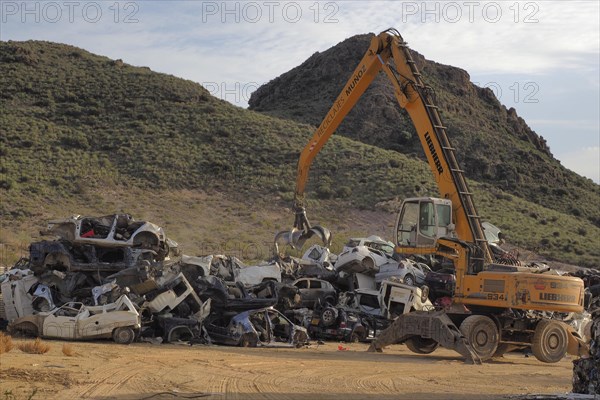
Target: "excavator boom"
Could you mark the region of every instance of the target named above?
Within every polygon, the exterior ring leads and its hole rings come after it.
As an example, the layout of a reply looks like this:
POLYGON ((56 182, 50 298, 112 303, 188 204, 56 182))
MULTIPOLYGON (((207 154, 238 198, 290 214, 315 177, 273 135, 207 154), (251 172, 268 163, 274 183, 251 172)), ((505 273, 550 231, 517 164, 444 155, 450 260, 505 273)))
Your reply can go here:
MULTIPOLYGON (((380 71, 384 71, 394 86, 396 96, 401 107, 407 110, 417 131, 442 197, 452 201, 458 236, 468 242, 475 243, 479 251, 477 256, 473 255, 470 260, 479 264, 475 269, 482 270, 484 262, 491 262, 491 255, 468 185, 460 168, 436 107, 432 100, 432 92, 423 82, 405 41, 396 30, 390 29, 374 36, 368 49, 311 139, 303 149, 298 162, 295 195, 293 207, 295 218, 293 229, 290 234, 280 233, 279 237, 288 236, 287 242, 298 248, 296 241, 302 242, 303 236, 313 235, 311 226, 306 216, 304 194, 309 171, 313 160, 380 71)), ((317 230, 324 231, 320 226, 317 230)))
POLYGON ((527 267, 494 264, 491 251, 468 185, 435 103, 432 89, 425 85, 405 41, 396 30, 390 29, 374 36, 367 51, 322 122, 302 152, 299 160, 294 203, 295 220, 292 231, 280 232, 276 237, 297 248, 309 237, 318 235, 327 245, 332 236, 326 228, 310 225, 306 216, 304 193, 310 167, 313 160, 380 71, 384 72, 392 84, 400 107, 407 111, 415 128, 442 198, 422 198, 406 199, 396 227, 398 238, 396 252, 403 254, 434 254, 453 262, 456 278, 453 300, 457 312, 411 313, 399 317, 372 345, 373 350, 395 342, 406 342, 408 347, 422 353, 433 351, 438 344, 456 350, 472 362, 491 357, 500 344, 532 345, 533 355, 545 362, 554 362, 562 357, 566 351, 578 352, 582 346, 563 324, 536 316, 530 317, 520 311, 582 312, 583 308, 583 283, 580 279, 539 273, 527 267))

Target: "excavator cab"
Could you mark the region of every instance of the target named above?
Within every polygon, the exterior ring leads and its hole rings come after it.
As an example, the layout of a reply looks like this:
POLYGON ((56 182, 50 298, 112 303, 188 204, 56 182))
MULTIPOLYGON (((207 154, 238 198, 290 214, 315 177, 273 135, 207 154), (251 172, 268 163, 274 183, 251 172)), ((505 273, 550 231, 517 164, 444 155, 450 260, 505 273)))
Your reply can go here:
POLYGON ((442 237, 456 237, 455 226, 452 222, 452 202, 446 199, 426 197, 424 198, 411 198, 405 199, 403 203, 397 219, 395 231, 397 236, 397 245, 404 247, 425 247, 430 248, 435 246, 438 239, 442 237))

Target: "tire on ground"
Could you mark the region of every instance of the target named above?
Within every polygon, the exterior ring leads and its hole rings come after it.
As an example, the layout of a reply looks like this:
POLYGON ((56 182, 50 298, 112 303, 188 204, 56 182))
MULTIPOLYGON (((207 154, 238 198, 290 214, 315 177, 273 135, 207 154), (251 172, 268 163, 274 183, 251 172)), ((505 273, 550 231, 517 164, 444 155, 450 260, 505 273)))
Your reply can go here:
POLYGON ((119 344, 125 344, 127 345, 133 342, 135 338, 135 331, 130 327, 119 327, 114 330, 112 336, 114 341, 119 344))
POLYGON ((499 343, 499 334, 497 326, 491 318, 481 315, 472 315, 468 317, 461 323, 460 328, 461 333, 466 337, 471 346, 482 361, 489 359, 495 354, 499 343))
POLYGON ((538 360, 547 363, 554 363, 559 361, 566 355, 568 344, 568 335, 567 331, 562 323, 558 321, 548 320, 541 320, 537 325, 534 334, 532 344, 532 352, 538 360))
POLYGON ((250 333, 246 333, 242 335, 242 336, 239 343, 240 347, 257 347, 258 343, 258 339, 255 334, 250 333))

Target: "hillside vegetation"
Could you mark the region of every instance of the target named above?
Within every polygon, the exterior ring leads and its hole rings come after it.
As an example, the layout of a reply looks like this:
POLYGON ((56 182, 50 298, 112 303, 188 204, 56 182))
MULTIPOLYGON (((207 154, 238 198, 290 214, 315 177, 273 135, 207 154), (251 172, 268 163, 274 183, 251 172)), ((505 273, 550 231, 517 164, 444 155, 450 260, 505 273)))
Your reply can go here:
MULTIPOLYGON (((298 154, 312 133, 312 126, 245 110, 215 98, 196 83, 95 55, 71 46, 45 42, 0 42, 0 154, 2 158, 0 182, 3 258, 5 264, 24 254, 28 241, 35 238, 47 219, 79 213, 107 214, 123 211, 158 223, 191 254, 227 251, 226 242, 236 242, 238 247, 269 242, 277 230, 291 226, 292 216, 288 208, 292 197, 298 154)), ((337 136, 329 142, 312 167, 308 191, 310 218, 332 227, 338 247, 348 236, 376 233, 390 237, 393 216, 388 211, 399 198, 438 193, 427 165, 416 157, 337 136)), ((538 248, 543 256, 584 265, 598 265, 600 229, 583 214, 579 216, 547 208, 509 194, 496 185, 473 183, 481 214, 507 230, 512 242, 526 248, 538 248)))
MULTIPOLYGON (((499 103, 491 89, 479 87, 471 83, 468 73, 461 69, 427 60, 421 55, 413 51, 414 57, 426 83, 434 89, 436 100, 463 169, 469 178, 490 184, 515 195, 560 212, 585 219, 600 227, 599 186, 592 181, 564 168, 552 155, 544 139, 531 130, 514 108, 508 109, 499 103)), ((373 35, 359 35, 350 38, 321 53, 316 53, 299 66, 264 85, 254 92, 249 102, 251 109, 272 115, 318 126, 367 50, 373 35)), ((338 129, 338 134, 380 147, 397 151, 424 159, 424 153, 408 114, 398 106, 391 83, 381 72, 338 129)))

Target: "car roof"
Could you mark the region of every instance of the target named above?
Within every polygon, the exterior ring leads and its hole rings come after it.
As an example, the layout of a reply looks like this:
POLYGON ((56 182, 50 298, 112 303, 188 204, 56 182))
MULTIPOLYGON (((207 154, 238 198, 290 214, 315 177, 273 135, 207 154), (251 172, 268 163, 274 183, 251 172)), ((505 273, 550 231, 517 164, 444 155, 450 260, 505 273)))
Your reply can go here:
POLYGON ((356 241, 363 242, 367 241, 372 242, 393 246, 392 242, 387 241, 380 237, 375 235, 371 235, 371 236, 364 238, 350 238, 351 241, 356 241))

